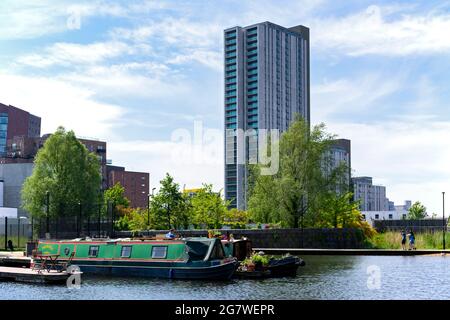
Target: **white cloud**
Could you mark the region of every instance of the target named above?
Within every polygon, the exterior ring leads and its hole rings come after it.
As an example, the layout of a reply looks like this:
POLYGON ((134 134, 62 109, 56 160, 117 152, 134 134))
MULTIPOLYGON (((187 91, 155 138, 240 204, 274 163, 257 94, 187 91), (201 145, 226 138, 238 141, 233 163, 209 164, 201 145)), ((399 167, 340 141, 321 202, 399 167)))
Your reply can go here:
POLYGON ((394 10, 390 7, 382 7, 371 5, 364 11, 348 15, 343 18, 313 19, 311 23, 312 46, 320 50, 335 50, 353 56, 372 54, 392 56, 403 56, 413 54, 423 54, 446 53, 450 52, 450 39, 447 34, 450 29, 450 14, 446 12, 433 11, 404 14, 391 18, 391 13, 401 11, 401 6, 394 10))
POLYGON ((77 135, 95 137, 104 139, 116 136, 114 128, 120 125, 119 121, 125 114, 125 110, 119 106, 97 102, 93 97, 93 92, 58 80, 41 77, 28 77, 5 74, 0 74, 0 85, 2 89, 0 96, 0 101, 5 104, 10 104, 28 111, 42 118, 42 133, 49 133, 54 132, 59 125, 63 125, 68 129, 74 130, 77 135))
POLYGON ((399 204, 406 200, 421 201, 429 208, 429 212, 439 212, 441 203, 438 201, 441 191, 448 191, 448 182, 450 178, 450 141, 447 136, 450 131, 450 122, 428 121, 407 119, 408 121, 392 121, 381 123, 364 124, 331 122, 328 129, 343 138, 352 139, 352 165, 355 176, 370 176, 374 178, 374 183, 385 185, 387 189, 387 196, 399 204))
POLYGON ((370 110, 369 109, 374 107, 374 103, 395 93, 404 87, 404 75, 398 74, 394 76, 388 77, 383 73, 367 73, 362 75, 358 75, 353 78, 343 78, 331 81, 326 80, 319 84, 312 86, 311 90, 312 100, 314 104, 312 111, 313 121, 333 121, 333 117, 349 114, 349 115, 362 114, 370 110))
POLYGON ((211 141, 205 141, 205 144, 201 150, 194 150, 191 144, 181 141, 171 141, 169 136, 167 141, 130 141, 122 142, 118 141, 108 142, 108 158, 112 159, 114 163, 126 166, 127 170, 150 172, 151 188, 155 187, 159 190, 159 181, 163 179, 166 173, 171 174, 180 185, 182 189, 184 185, 188 188, 200 187, 204 183, 212 183, 215 190, 219 190, 223 188, 224 183, 223 170, 223 150, 222 143, 218 144, 211 141))
POLYGON ((122 42, 110 41, 112 42, 101 42, 88 44, 64 43, 56 43, 44 49, 44 54, 39 54, 33 53, 33 54, 22 56, 17 58, 17 63, 42 68, 48 67, 54 65, 76 66, 86 64, 93 64, 101 62, 107 59, 119 56, 123 54, 133 54, 135 49, 122 42))
POLYGON ((183 81, 183 77, 178 75, 170 70, 165 65, 152 62, 143 62, 141 63, 129 63, 113 65, 109 66, 95 65, 80 72, 76 72, 61 74, 58 78, 64 81, 70 82, 94 91, 96 95, 106 98, 115 97, 152 98, 172 99, 190 92, 189 84, 183 81))

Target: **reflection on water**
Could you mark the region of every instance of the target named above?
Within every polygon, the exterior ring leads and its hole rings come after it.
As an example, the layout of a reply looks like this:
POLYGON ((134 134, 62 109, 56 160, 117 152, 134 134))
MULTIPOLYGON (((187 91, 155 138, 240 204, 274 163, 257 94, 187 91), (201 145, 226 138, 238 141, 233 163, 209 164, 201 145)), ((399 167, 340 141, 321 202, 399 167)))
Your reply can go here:
POLYGON ((51 286, 35 285, 6 282, 0 282, 0 299, 56 299, 60 300, 85 299, 166 299, 174 300, 183 299, 208 299, 212 300, 243 299, 403 299, 450 299, 450 257, 432 256, 400 257, 354 256, 305 256, 306 266, 300 268, 297 278, 286 278, 259 280, 235 280, 223 282, 188 281, 156 279, 112 278, 84 276, 81 289, 69 289, 63 286, 51 286), (369 266, 375 266, 380 272, 380 287, 376 290, 370 290, 367 285, 369 276, 367 272, 369 266))

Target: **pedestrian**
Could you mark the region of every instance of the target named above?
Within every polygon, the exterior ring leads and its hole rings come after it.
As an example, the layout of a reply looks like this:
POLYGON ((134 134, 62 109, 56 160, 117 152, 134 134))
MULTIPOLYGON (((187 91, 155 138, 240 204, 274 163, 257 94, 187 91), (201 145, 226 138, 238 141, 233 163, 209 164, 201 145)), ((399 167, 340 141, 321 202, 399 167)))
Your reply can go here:
POLYGON ((401 241, 402 249, 405 250, 406 250, 406 237, 407 237, 406 233, 404 229, 402 229, 401 234, 401 241))
POLYGON ((10 251, 14 251, 13 243, 12 240, 8 240, 7 244, 10 251))
POLYGON ((415 236, 412 229, 411 229, 409 233, 409 250, 413 250, 417 249, 415 247, 415 236))
POLYGON ((168 239, 174 239, 176 236, 174 232, 176 231, 174 229, 170 229, 170 231, 164 236, 168 239))

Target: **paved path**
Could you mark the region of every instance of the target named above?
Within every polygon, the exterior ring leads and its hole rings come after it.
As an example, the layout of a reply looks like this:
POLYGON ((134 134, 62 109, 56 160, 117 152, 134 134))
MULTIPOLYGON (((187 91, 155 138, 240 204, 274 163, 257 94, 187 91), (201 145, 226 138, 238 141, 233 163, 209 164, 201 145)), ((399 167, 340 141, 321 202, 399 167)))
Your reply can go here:
POLYGON ((387 256, 406 256, 423 255, 450 254, 450 250, 416 250, 408 251, 410 250, 390 249, 314 249, 292 248, 253 248, 254 251, 263 251, 267 254, 278 255, 282 255, 288 253, 295 255, 364 255, 387 256))
POLYGON ((22 251, 12 251, 14 252, 8 251, 0 251, 0 257, 5 258, 3 257, 8 257, 13 258, 24 257, 24 252, 22 251))

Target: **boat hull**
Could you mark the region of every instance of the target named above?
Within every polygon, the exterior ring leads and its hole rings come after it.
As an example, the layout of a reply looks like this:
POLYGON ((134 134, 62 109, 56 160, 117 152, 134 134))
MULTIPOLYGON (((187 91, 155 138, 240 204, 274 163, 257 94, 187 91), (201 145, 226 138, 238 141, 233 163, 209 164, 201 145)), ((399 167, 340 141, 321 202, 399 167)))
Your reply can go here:
POLYGON ((165 265, 154 263, 129 264, 125 263, 112 263, 105 261, 101 262, 79 261, 75 260, 71 263, 78 266, 83 273, 88 274, 105 275, 127 277, 144 277, 153 278, 176 279, 193 280, 197 279, 210 280, 227 280, 232 277, 237 267, 237 262, 233 260, 223 263, 206 263, 202 264, 176 263, 170 264, 166 263, 165 265))
POLYGON ((270 272, 271 277, 282 277, 289 276, 294 277, 297 275, 297 271, 300 266, 304 266, 304 261, 296 257, 291 257, 282 259, 278 260, 275 260, 274 263, 270 264, 267 268, 270 272))

